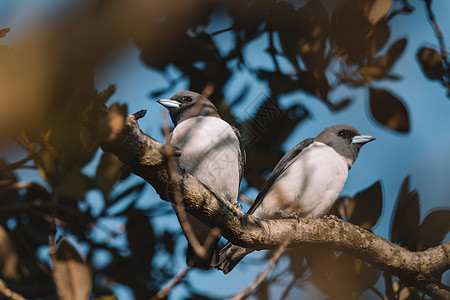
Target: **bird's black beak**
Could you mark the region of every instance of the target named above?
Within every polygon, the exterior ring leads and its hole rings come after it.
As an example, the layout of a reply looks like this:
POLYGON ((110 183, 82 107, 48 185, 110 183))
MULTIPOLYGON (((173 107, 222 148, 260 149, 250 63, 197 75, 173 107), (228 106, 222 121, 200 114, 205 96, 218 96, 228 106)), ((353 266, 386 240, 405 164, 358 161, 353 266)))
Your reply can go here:
POLYGON ((357 135, 352 138, 352 144, 360 144, 361 146, 367 143, 376 139, 377 138, 371 137, 373 136, 363 135, 357 135))
POLYGON ((156 101, 162 105, 166 108, 168 109, 171 108, 179 108, 181 104, 181 103, 175 100, 169 99, 161 99, 156 101))

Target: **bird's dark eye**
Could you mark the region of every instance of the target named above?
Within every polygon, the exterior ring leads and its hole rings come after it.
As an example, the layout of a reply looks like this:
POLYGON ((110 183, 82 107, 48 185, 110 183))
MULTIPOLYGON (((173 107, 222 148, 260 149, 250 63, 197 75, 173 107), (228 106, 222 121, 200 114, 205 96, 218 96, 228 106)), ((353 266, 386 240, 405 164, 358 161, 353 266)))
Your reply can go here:
POLYGON ((338 136, 343 137, 347 134, 344 132, 346 131, 342 130, 338 132, 338 136))
POLYGON ((188 102, 191 102, 192 100, 192 98, 188 96, 186 98, 185 96, 185 100, 188 102))

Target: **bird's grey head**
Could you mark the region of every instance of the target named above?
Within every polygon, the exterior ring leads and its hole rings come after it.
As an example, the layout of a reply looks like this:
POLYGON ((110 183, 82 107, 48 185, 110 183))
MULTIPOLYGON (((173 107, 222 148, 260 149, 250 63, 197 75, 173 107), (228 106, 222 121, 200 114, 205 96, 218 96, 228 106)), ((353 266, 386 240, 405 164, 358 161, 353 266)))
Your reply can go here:
POLYGON ((182 91, 175 94, 169 99, 161 99, 156 102, 162 105, 169 110, 170 117, 175 126, 179 123, 190 118, 198 116, 211 116, 220 118, 220 117, 213 103, 205 97, 198 93, 186 90, 187 91, 182 91))
POLYGON ((361 135, 357 129, 352 126, 344 124, 339 124, 327 128, 322 131, 315 139, 315 141, 323 143, 331 147, 338 153, 347 161, 349 170, 356 159, 359 153, 360 149, 364 144, 376 139, 374 137, 365 135, 361 135))

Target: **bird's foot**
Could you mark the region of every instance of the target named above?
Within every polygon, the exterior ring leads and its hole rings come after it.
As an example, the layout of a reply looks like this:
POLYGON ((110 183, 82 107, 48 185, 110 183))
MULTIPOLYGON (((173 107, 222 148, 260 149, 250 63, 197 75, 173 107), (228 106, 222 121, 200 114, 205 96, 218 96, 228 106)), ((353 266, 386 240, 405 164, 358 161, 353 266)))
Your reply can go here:
POLYGON ((339 220, 340 218, 338 216, 334 215, 325 215, 323 218, 323 219, 328 220, 339 220))
POLYGON ((299 221, 301 217, 300 216, 299 214, 295 212, 289 213, 287 214, 282 211, 279 211, 277 214, 281 217, 279 218, 286 219, 297 219, 295 220, 299 221))
POLYGON ((238 209, 242 209, 243 207, 241 203, 240 203, 236 200, 231 202, 234 207, 238 209))
POLYGON ((177 157, 181 156, 182 152, 179 148, 174 146, 170 144, 165 144, 167 145, 163 145, 163 147, 161 150, 162 154, 167 157, 177 157))

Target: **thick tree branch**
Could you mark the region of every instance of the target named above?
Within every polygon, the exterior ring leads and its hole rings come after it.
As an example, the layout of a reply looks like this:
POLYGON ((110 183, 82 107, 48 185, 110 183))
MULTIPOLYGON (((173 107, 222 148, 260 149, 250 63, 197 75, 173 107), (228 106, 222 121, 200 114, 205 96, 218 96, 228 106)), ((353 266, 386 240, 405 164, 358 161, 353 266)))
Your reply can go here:
POLYGON ((179 185, 183 196, 183 200, 187 211, 212 227, 219 227, 222 231, 222 235, 232 242, 241 246, 259 250, 279 247, 287 238, 291 238, 290 247, 301 245, 318 245, 331 249, 351 252, 357 257, 381 269, 399 277, 407 284, 421 288, 430 296, 437 299, 450 299, 450 293, 449 288, 441 284, 441 275, 450 268, 450 242, 441 245, 421 252, 411 252, 366 230, 342 220, 308 219, 263 220, 246 214, 223 199, 190 175, 185 173, 171 176, 169 181, 167 164, 168 160, 166 147, 145 134, 140 130, 134 115, 128 115, 123 131, 112 141, 102 144, 103 150, 113 153, 137 175, 141 177, 153 186, 163 200, 173 201, 174 185, 179 185))

